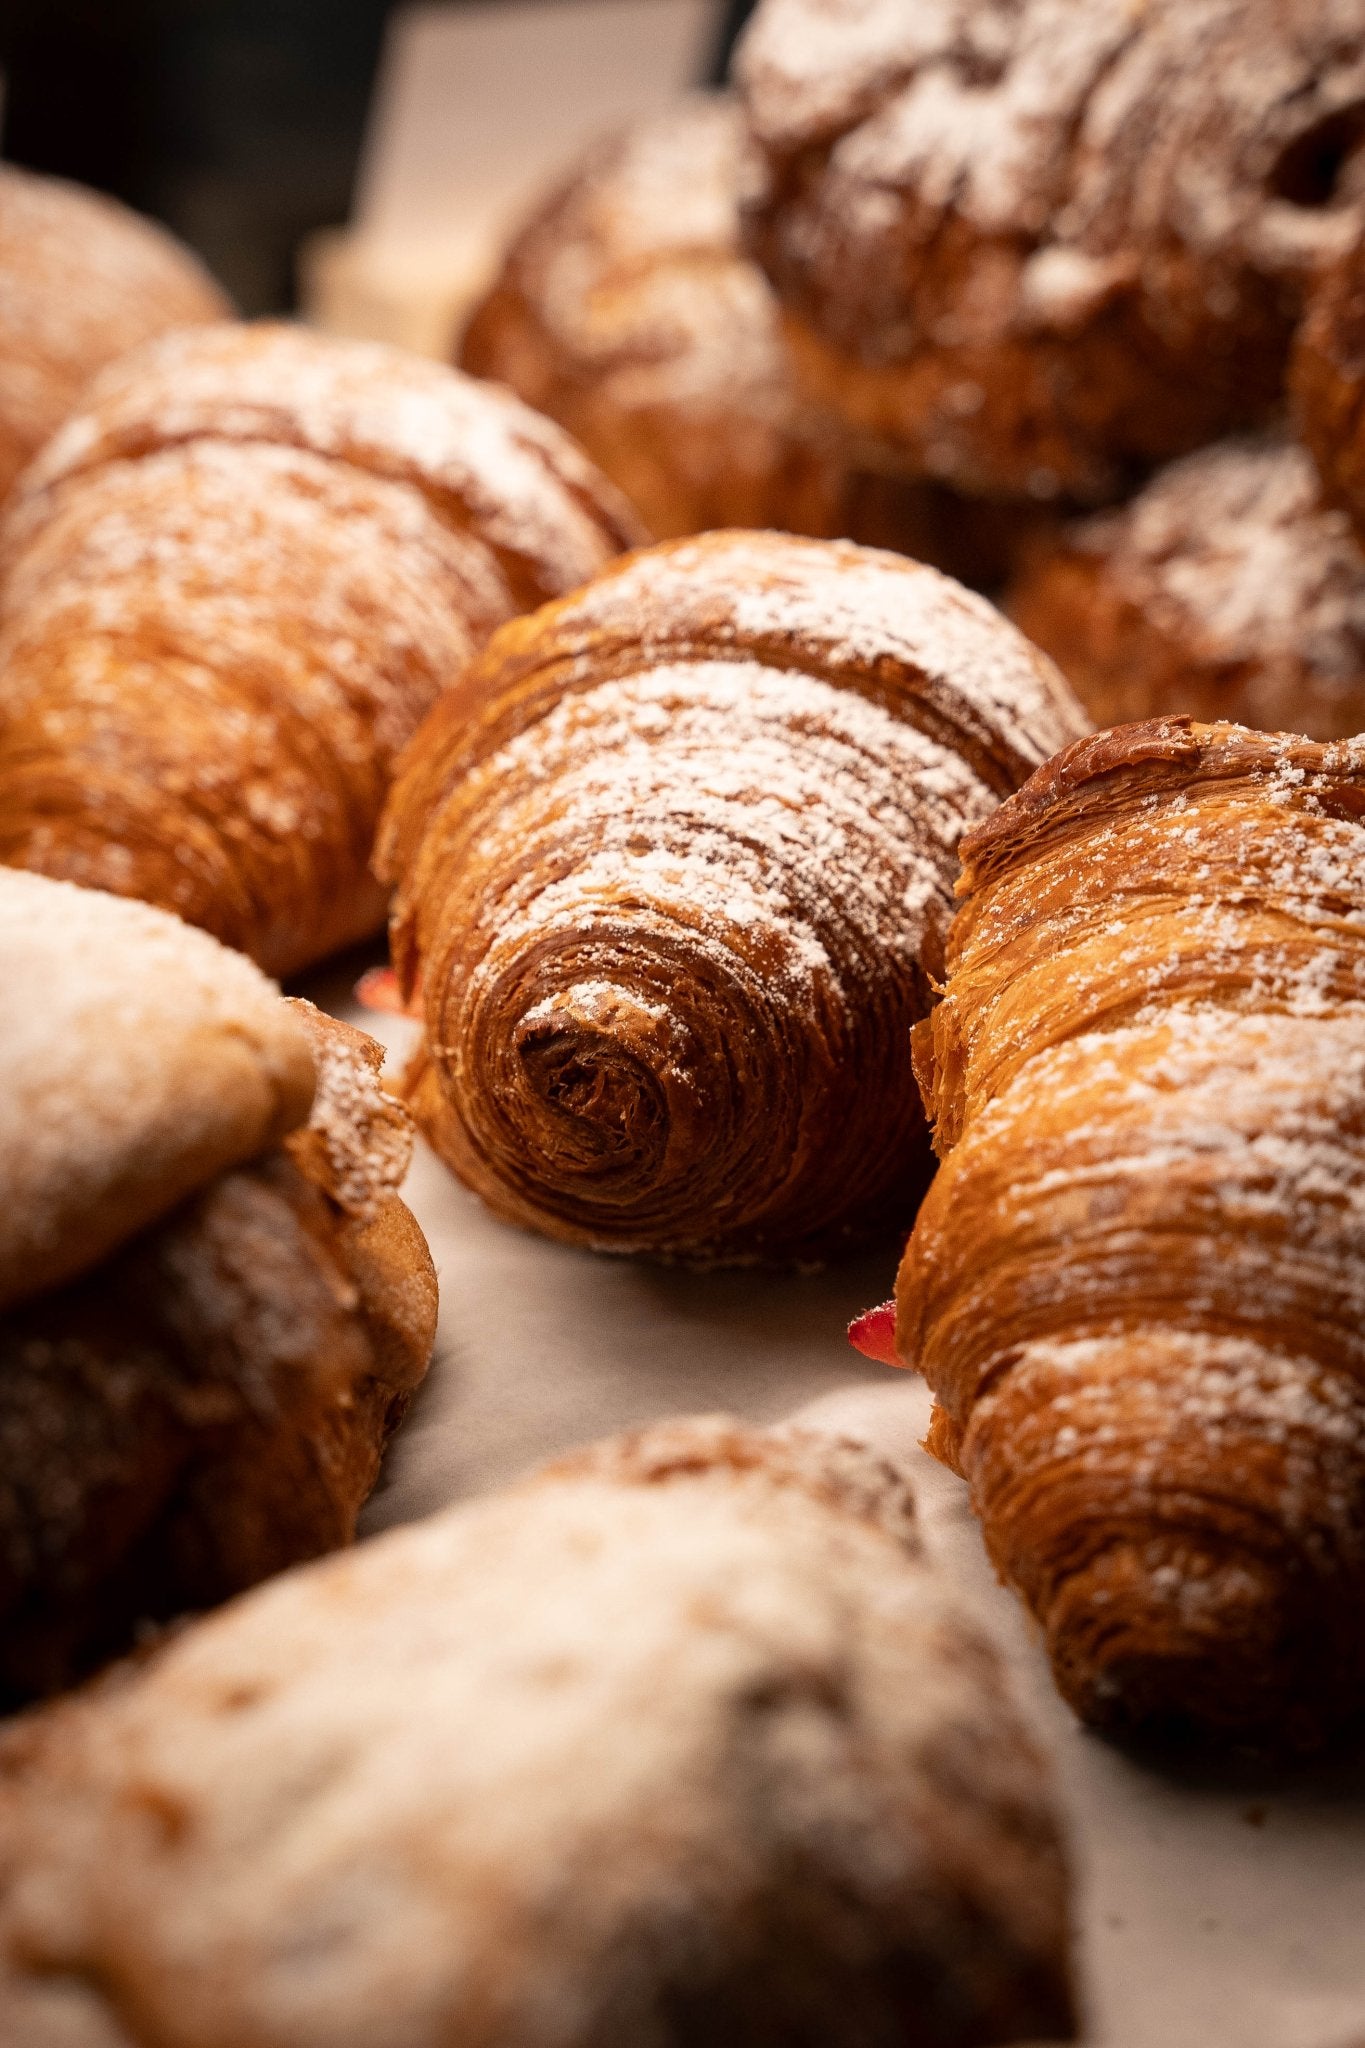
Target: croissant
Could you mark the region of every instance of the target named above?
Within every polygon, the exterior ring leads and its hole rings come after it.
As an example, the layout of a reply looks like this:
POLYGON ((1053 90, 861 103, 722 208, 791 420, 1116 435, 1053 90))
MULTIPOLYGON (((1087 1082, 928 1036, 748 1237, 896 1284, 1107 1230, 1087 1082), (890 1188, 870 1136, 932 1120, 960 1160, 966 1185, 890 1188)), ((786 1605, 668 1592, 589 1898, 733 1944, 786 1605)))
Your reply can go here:
POLYGON ((71 183, 0 164, 0 500, 7 494, 24 465, 76 404, 84 385, 105 364, 165 329, 222 319, 232 308, 196 258, 163 229, 103 195, 71 183))
POLYGON ((273 974, 289 974, 381 924, 385 900, 366 866, 393 759, 429 705, 497 622, 583 580, 635 532, 632 514, 564 436, 508 396, 386 347, 333 341, 281 326, 209 327, 173 334, 110 369, 29 472, 4 528, 0 613, 0 861, 155 902, 251 954, 273 974))
POLYGON ((412 1149, 409 1119, 375 1079, 382 1053, 370 1039, 280 995, 248 961, 160 910, 20 872, 0 870, 0 1051, 6 1082, 0 1094, 0 1706, 58 1687, 127 1644, 145 1623, 213 1603, 285 1565, 346 1541, 375 1478, 383 1443, 425 1370, 435 1329, 435 1280, 423 1235, 395 1192, 412 1149))
POLYGON ((1359 243, 1365 218, 1358 113, 1365 91, 1365 26, 1356 0, 980 0, 761 0, 740 47, 736 70, 762 168, 746 200, 749 244, 782 300, 788 344, 806 394, 909 474, 933 476, 963 491, 1100 503, 1119 495, 1147 467, 1276 417, 1293 330, 1316 267, 1359 243))
POLYGON ((963 842, 963 901, 949 941, 946 995, 917 1031, 916 1058, 943 1163, 915 1224, 898 1277, 897 1352, 922 1370, 937 1402, 929 1446, 966 1476, 992 1558, 1041 1622, 1059 1688, 1086 1722, 1112 1730, 1313 1745, 1365 1706, 1365 1343, 1365 748, 1168 718, 1105 732, 1068 748, 963 842))
POLYGON ((867 470, 848 434, 812 417, 799 398, 772 288, 741 247, 740 208, 746 140, 740 108, 725 97, 696 95, 598 142, 541 203, 506 252, 499 274, 471 317, 460 346, 460 365, 474 375, 498 379, 566 428, 637 507, 660 540, 727 526, 770 527, 897 548, 982 588, 1004 579, 1025 533, 1043 516, 1019 505, 962 499, 945 487, 867 470))
POLYGON ((0 1744, 0 2035, 31 2048, 206 2042, 431 2048, 687 2048, 763 2041, 803 2048, 970 2047, 1073 2033, 1065 1867, 1047 1779, 1004 1694, 995 1657, 918 1554, 911 1504, 891 1470, 851 1443, 700 1417, 605 1442, 500 1494, 374 1539, 351 1555, 287 1574, 89 1691, 13 1725, 0 1744))
POLYGON ((1323 504, 1314 465, 1301 446, 1250 438, 1216 445, 1163 469, 1126 507, 1084 521, 1021 569, 1002 602, 1025 634, 1055 659, 1097 724, 1106 725, 1173 712, 1332 739, 1365 728, 1365 563, 1344 512, 1323 504))
POLYGON ((928 1163, 907 1038, 940 969, 960 835, 1084 723, 1058 674, 988 605, 922 565, 848 545, 767 534, 720 533, 639 552, 569 598, 503 630, 430 716, 405 754, 382 832, 380 871, 401 882, 390 935, 401 988, 419 996, 426 1037, 404 1084, 416 1119, 439 1153, 499 1215, 579 1244, 707 1262, 821 1257, 858 1236, 904 1227, 928 1163))

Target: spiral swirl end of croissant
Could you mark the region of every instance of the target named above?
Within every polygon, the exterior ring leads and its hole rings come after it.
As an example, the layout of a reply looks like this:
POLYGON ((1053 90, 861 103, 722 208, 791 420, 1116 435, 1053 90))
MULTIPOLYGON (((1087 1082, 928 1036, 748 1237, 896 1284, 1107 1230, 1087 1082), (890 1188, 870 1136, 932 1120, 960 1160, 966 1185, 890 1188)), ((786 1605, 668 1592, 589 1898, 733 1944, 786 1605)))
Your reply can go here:
POLYGON ((958 838, 1081 720, 1057 674, 987 605, 920 564, 848 545, 732 531, 643 550, 572 597, 502 631, 415 737, 401 766, 382 841, 388 874, 401 881, 392 936, 399 973, 422 990, 427 1043, 410 1080, 411 1103, 439 1152, 500 1214, 576 1243, 703 1263, 819 1259, 851 1241, 905 1227, 928 1173, 927 1145, 909 1058, 909 1028, 927 1007, 950 911, 958 838))

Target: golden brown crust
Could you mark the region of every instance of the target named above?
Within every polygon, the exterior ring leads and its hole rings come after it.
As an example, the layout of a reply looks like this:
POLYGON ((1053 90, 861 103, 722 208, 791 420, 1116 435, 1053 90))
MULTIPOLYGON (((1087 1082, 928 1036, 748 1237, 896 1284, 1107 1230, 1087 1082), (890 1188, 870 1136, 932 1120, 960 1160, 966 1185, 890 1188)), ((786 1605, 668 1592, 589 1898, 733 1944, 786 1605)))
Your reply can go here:
POLYGON ((1365 36, 1351 0, 1091 0, 1083 7, 1038 0, 1004 11, 964 0, 927 9, 892 0, 764 0, 741 51, 740 81, 768 175, 751 208, 751 243, 786 306, 789 345, 808 393, 915 473, 929 473, 968 490, 1103 500, 1133 471, 1265 418, 1274 410, 1306 274, 1357 238, 1365 196, 1359 161, 1365 36))
POLYGON ((0 175, 0 499, 7 494, 25 464, 74 407, 90 378, 103 366, 163 330, 222 319, 231 310, 226 298, 192 254, 161 228, 99 193, 3 164, 0 175))
POLYGON ((963 907, 951 933, 946 996, 918 1037, 917 1062, 944 1163, 918 1218, 898 1281, 898 1349, 924 1370, 945 1419, 938 1433, 969 1482, 993 1557, 1042 1621, 1060 1687, 1086 1720, 1122 1730, 1179 1727, 1214 1736, 1311 1745, 1365 1708, 1365 1663, 1354 1618, 1365 1590, 1365 1349, 1361 1348, 1365 1110, 1365 750, 1170 719, 1102 733, 1065 751, 964 843, 963 907))
POLYGON ((1098 726, 1176 713, 1334 740, 1365 727, 1365 564, 1345 514, 1322 504, 1314 467, 1304 450, 1287 442, 1257 439, 1222 443, 1167 467, 1128 506, 1075 526, 1050 549, 1041 546, 1007 591, 1003 604, 1023 632, 1057 661, 1098 726))
POLYGON ((499 1213, 574 1241, 702 1261, 821 1256, 853 1236, 903 1227, 924 1167, 907 1032, 930 998, 961 832, 1082 723, 1055 673, 988 605, 922 566, 846 545, 738 532, 667 544, 631 558, 564 602, 504 630, 425 724, 406 756, 386 820, 381 858, 401 881, 392 930, 395 962, 409 992, 420 983, 427 1044, 407 1079, 413 1113, 443 1156, 499 1213))
POLYGON ((393 758, 426 709, 493 627, 520 607, 581 581, 635 531, 628 512, 567 439, 509 397, 400 352, 270 327, 210 327, 169 336, 108 371, 33 467, 8 517, 7 570, 0 592, 0 860, 161 904, 286 974, 375 928, 384 903, 366 865, 393 758))
POLYGON ((107 370, 91 388, 80 414, 48 445, 25 483, 25 501, 37 505, 52 487, 97 469, 200 441, 292 448, 419 491, 443 526, 476 540, 492 557, 517 609, 526 609, 582 581, 611 555, 639 537, 632 509, 562 432, 513 398, 405 351, 370 342, 343 342, 280 323, 260 322, 168 335, 107 370))
POLYGON ((680 2048, 759 2039, 833 2048, 910 2039, 945 2048, 1072 2034, 1064 1864, 1045 1776, 1004 1695, 995 1658, 936 1579, 868 1505, 897 1497, 896 1481, 861 1449, 826 1439, 767 1436, 723 1417, 664 1424, 274 1584, 176 1639, 149 1664, 13 1726, 0 1751, 0 2028, 32 2048, 138 2048, 204 2036, 256 2048, 287 2039, 361 2044, 389 2035, 415 2048, 601 2048, 624 2041, 680 2048))
POLYGON ((781 527, 816 534, 840 533, 845 464, 837 440, 804 425, 788 373, 775 305, 765 280, 739 247, 738 192, 743 140, 741 118, 731 102, 697 97, 601 142, 543 204, 509 248, 499 278, 473 315, 461 345, 460 365, 473 375, 498 379, 567 428, 638 508, 653 535, 663 539, 725 526, 781 527))

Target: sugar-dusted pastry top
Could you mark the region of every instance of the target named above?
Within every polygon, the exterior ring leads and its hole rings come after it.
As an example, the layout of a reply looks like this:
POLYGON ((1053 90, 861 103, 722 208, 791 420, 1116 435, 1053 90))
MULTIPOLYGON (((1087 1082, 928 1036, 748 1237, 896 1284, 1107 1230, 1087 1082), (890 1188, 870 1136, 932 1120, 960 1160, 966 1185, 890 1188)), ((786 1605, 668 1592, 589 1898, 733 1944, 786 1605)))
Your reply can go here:
POLYGON ((807 404, 798 387, 772 287, 741 244, 740 201, 751 165, 741 113, 734 101, 715 94, 690 96, 597 142, 540 204, 509 245, 494 283, 471 317, 459 348, 462 368, 501 381, 566 428, 636 505, 654 537, 663 539, 727 527, 772 528, 893 548, 983 588, 996 588, 1042 513, 1039 507, 964 497, 942 485, 869 466, 862 442, 807 404))
MULTIPOLYGON (((524 227, 506 255, 500 286, 518 293, 525 313, 542 329, 543 346, 561 351, 565 381, 595 369, 628 380, 640 403, 648 392, 681 407, 720 398, 725 378, 733 380, 736 416, 751 410, 769 423, 784 416, 790 404, 773 301, 765 282, 744 256, 739 244, 738 191, 744 139, 742 116, 729 98, 693 96, 596 144, 524 227)), ((486 344, 465 338, 465 366, 475 374, 494 374, 469 358, 486 344)))
POLYGON ((274 1571, 349 1540, 383 1448, 430 1359, 436 1309, 435 1273, 419 1227, 397 1196, 413 1147, 409 1116, 380 1085, 381 1047, 303 1001, 287 1001, 247 959, 154 907, 0 868, 0 1054, 6 1070, 0 1097, 0 1712, 70 1684, 153 1625, 217 1602, 274 1571))
POLYGON ((1177 454, 1273 408, 1305 275, 1356 239, 1365 205, 1358 109, 1365 78, 1365 29, 1351 0, 1096 0, 1027 0, 1008 9, 962 0, 912 7, 899 0, 763 0, 742 49, 739 69, 746 105, 769 175, 752 208, 753 243, 797 326, 802 365, 817 392, 928 472, 975 487, 1103 495, 1121 481, 1127 465, 1177 454))
POLYGON ((995 1659, 918 1557, 909 1505, 896 1478, 858 1448, 705 1418, 665 1423, 577 1455, 505 1492, 373 1540, 349 1556, 285 1576, 83 1696, 13 1726, 0 1754, 0 2025, 33 2048, 102 2048, 214 2036, 251 2048, 291 2039, 355 2048, 389 2037, 411 2048, 585 2048, 608 2041, 690 2044, 769 2035, 841 2045, 908 2038, 929 2011, 944 2047, 1071 2032, 1065 1872, 1045 1776, 1003 1693, 995 1659))
POLYGON ((367 1034, 320 1010, 303 998, 288 998, 288 1007, 308 1033, 317 1080, 308 1118, 284 1142, 297 1167, 345 1214, 360 1221, 372 1217, 385 1200, 400 1189, 410 1165, 416 1135, 406 1111, 380 1079, 385 1049, 367 1034))
POLYGON ((1323 503, 1314 463, 1300 446, 1281 440, 1247 439, 1221 443, 1167 466, 1125 507, 1081 523, 1038 552, 1005 595, 1006 607, 1028 636, 1057 660, 1098 726, 1178 712, 1332 740, 1365 728, 1365 562, 1346 513, 1323 503))
POLYGON ((305 1119, 314 1093, 314 1060, 307 1032, 258 969, 201 932, 152 907, 10 869, 0 869, 0 1061, 0 1304, 15 1302, 81 1270, 221 1170, 267 1149, 305 1119))
POLYGON ((390 810, 381 861, 392 871, 411 855, 414 833, 462 773, 530 726, 562 697, 655 666, 716 660, 804 675, 867 698, 956 747, 989 786, 1003 794, 1085 724, 1053 666, 1002 620, 993 605, 931 569, 882 551, 773 533, 731 531, 678 540, 624 559, 562 602, 503 629, 484 657, 437 705, 406 759, 390 810))
POLYGON ((948 945, 951 986, 923 1034, 924 1083, 933 1095, 939 1147, 948 1151, 962 1126, 1033 1053, 1080 1032, 1171 1009, 1176 1029, 1187 1009, 1194 1029, 1205 1004, 1246 1011, 1268 1006, 1309 1017, 1365 1001, 1365 876, 1359 788, 1365 772, 1365 743, 1352 739, 1331 744, 1172 717, 1096 733, 1058 754, 963 842, 963 898, 948 945))
POLYGON ((265 322, 247 325, 221 325, 167 336, 108 369, 88 393, 80 413, 49 446, 27 480, 26 496, 40 499, 53 485, 95 468, 192 442, 268 444, 301 449, 381 479, 417 487, 438 517, 460 530, 472 530, 492 553, 519 606, 538 602, 589 576, 611 553, 640 536, 630 508, 559 429, 510 395, 388 345, 313 335, 303 328, 265 322))
POLYGON ((933 1445, 968 1477, 992 1557, 1041 1620, 1062 1692, 1097 1725, 1294 1745, 1320 1742, 1365 1708, 1365 1664, 1355 1623, 1365 1582, 1365 748, 1170 718, 1129 725, 1068 747, 963 842, 963 902, 950 937, 944 999, 917 1032, 916 1061, 943 1163, 916 1222, 898 1281, 897 1350, 922 1369, 939 1403, 933 1445))
POLYGON ((191 252, 153 222, 92 190, 6 165, 0 167, 0 498, 5 494, 25 462, 71 410, 88 379, 105 364, 164 329, 221 319, 229 310, 226 299, 191 252))

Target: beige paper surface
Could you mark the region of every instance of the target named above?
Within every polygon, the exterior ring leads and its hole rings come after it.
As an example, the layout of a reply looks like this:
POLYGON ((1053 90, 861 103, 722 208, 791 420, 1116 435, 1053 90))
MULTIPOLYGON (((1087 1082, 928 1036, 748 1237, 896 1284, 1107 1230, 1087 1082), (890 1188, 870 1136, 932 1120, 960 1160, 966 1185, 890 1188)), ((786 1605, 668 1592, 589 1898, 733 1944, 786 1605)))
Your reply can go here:
MULTIPOLYGON (((1245 1764, 1219 1773, 1146 1766, 1082 1731, 1052 1690, 1045 1660, 1017 1603, 995 1583, 960 1484, 917 1449, 929 1406, 919 1381, 862 1364, 845 1344, 848 1317, 888 1291, 892 1264, 885 1256, 816 1276, 672 1273, 557 1246, 497 1223, 422 1149, 406 1192, 436 1255, 443 1295, 437 1359, 426 1388, 393 1448, 364 1526, 373 1531, 502 1482, 545 1456, 614 1429, 671 1413, 724 1408, 763 1422, 804 1409, 818 1423, 859 1434, 910 1464, 930 1549, 1003 1649, 1023 1703, 1053 1759, 1072 1834, 1078 1881, 1079 1958, 1093 2038, 1111 2048, 1349 2048, 1365 2039, 1365 1754, 1278 1774, 1245 1764)), ((397 1048, 410 1040, 411 1026, 347 1006, 348 977, 341 973, 312 992, 397 1048)))

